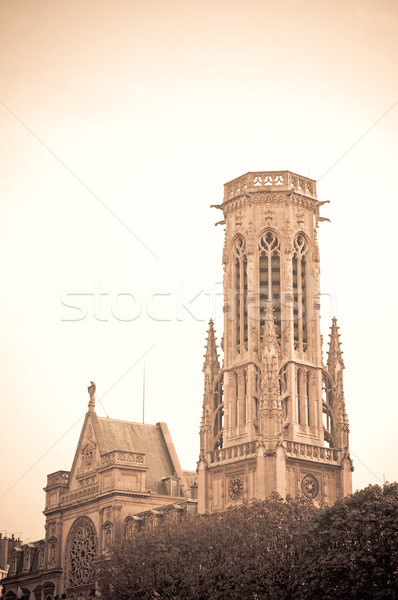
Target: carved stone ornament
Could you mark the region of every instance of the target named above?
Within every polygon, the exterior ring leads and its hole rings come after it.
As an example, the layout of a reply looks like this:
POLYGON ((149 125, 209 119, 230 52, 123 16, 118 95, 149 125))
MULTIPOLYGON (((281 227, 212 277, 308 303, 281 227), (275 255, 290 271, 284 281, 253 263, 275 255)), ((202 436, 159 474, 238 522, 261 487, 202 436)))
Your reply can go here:
POLYGON ((95 449, 96 445, 94 442, 90 441, 89 443, 85 444, 85 445, 82 450, 83 464, 83 469, 85 470, 89 470, 93 468, 95 459, 95 449))
POLYGON ((86 468, 90 468, 92 466, 94 458, 93 457, 93 450, 89 447, 88 446, 84 455, 84 460, 86 468))
POLYGON ((244 485, 243 480, 239 477, 232 477, 229 481, 228 488, 228 492, 231 499, 236 500, 237 500, 242 497, 244 490, 244 485))
POLYGON ((93 522, 87 517, 79 517, 73 524, 68 536, 67 571, 66 588, 92 584, 95 582, 95 562, 97 554, 97 535, 93 522))
POLYGON ((88 392, 90 397, 89 406, 90 407, 94 407, 95 405, 95 400, 96 386, 95 382, 91 381, 91 385, 89 386, 88 387, 88 392))
POLYGON ((297 223, 300 229, 303 226, 304 222, 304 213, 302 211, 298 211, 297 216, 297 223))
POLYGON ((267 206, 264 211, 264 219, 268 227, 271 226, 274 215, 274 212, 271 206, 267 206))
POLYGON ((318 496, 319 492, 319 483, 316 477, 311 474, 306 474, 302 479, 301 484, 301 488, 302 492, 306 497, 310 499, 314 499, 318 496))

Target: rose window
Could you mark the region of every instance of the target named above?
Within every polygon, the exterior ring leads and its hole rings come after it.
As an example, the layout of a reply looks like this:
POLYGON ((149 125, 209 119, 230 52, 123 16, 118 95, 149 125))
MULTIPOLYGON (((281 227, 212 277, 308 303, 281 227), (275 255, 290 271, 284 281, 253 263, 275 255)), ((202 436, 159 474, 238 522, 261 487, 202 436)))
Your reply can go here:
POLYGON ((73 587, 90 584, 94 583, 94 563, 97 553, 97 536, 93 523, 87 518, 83 517, 75 522, 70 533, 70 544, 67 587, 73 587))

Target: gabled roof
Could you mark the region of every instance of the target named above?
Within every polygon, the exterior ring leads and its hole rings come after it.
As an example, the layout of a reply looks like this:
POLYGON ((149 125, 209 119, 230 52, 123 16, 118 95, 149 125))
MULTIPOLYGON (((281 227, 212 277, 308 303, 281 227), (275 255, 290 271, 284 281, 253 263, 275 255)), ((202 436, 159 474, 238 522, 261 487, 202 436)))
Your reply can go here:
POLYGON ((151 425, 111 419, 107 418, 97 417, 100 439, 98 440, 101 449, 101 453, 105 454, 113 451, 145 453, 145 463, 148 468, 146 476, 146 484, 148 488, 157 491, 162 478, 177 474, 170 457, 161 429, 160 424, 151 425))

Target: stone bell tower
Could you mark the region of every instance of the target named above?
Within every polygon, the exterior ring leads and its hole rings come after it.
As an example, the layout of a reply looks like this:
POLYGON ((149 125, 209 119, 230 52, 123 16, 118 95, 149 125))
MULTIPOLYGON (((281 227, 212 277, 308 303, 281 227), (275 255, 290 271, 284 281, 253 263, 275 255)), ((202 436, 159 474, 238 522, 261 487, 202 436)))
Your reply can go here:
POLYGON ((225 358, 221 367, 219 360, 213 322, 209 326, 204 367, 205 385, 200 437, 201 442, 198 466, 198 484, 199 512, 212 512, 245 499, 264 498, 275 490, 281 495, 305 496, 319 502, 331 503, 351 492, 352 462, 349 455, 348 422, 345 406, 342 372, 344 368, 336 318, 332 323, 327 364, 323 363, 320 327, 320 262, 316 231, 320 221, 319 208, 324 203, 317 201, 315 181, 287 171, 248 173, 224 185, 224 202, 216 207, 223 211, 225 227, 224 266, 224 336, 221 343, 225 358))

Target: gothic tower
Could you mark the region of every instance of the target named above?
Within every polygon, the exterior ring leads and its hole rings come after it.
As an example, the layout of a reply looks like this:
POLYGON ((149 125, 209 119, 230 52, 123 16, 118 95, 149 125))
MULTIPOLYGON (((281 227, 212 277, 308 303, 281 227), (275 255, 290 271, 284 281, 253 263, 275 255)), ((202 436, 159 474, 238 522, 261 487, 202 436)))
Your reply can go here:
POLYGON ((317 228, 320 220, 319 207, 324 203, 317 201, 315 181, 286 171, 248 173, 224 185, 224 202, 216 207, 223 211, 226 228, 223 254, 224 274, 224 336, 221 343, 225 359, 220 367, 213 322, 209 326, 204 366, 205 384, 200 437, 201 442, 198 466, 198 486, 199 512, 212 512, 245 499, 264 498, 275 490, 281 495, 304 496, 329 504, 351 492, 352 462, 349 455, 348 426, 343 387, 343 362, 336 319, 332 323, 327 364, 323 363, 320 327, 320 270, 317 228))

